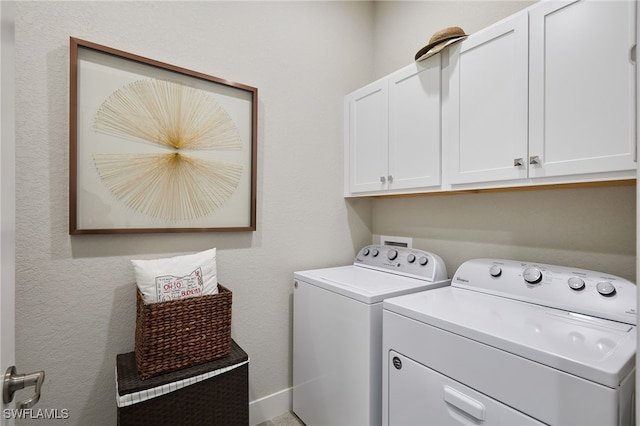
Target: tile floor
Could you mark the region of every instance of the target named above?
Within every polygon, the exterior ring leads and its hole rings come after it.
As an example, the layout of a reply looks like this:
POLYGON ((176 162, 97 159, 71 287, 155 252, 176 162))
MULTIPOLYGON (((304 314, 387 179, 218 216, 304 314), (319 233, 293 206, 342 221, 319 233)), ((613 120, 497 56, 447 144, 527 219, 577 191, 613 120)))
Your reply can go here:
POLYGON ((288 412, 283 414, 261 423, 256 426, 304 426, 304 424, 293 412, 288 412))

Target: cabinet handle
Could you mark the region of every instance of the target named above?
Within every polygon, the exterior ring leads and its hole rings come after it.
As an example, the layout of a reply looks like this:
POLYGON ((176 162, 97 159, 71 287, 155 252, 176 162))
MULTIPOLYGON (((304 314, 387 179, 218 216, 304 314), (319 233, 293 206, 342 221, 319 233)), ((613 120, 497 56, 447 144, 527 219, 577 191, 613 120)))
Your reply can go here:
POLYGON ((523 166, 524 162, 523 158, 515 158, 513 163, 514 167, 521 166, 523 166))
POLYGON ((539 165, 541 164, 541 160, 539 156, 531 156, 529 160, 529 164, 535 165, 539 165))
POLYGON ((388 179, 389 184, 393 183, 393 177, 394 176, 390 175, 389 174, 388 179))
POLYGON ((386 181, 386 180, 385 176, 380 176, 380 181, 381 183, 385 183, 386 181))

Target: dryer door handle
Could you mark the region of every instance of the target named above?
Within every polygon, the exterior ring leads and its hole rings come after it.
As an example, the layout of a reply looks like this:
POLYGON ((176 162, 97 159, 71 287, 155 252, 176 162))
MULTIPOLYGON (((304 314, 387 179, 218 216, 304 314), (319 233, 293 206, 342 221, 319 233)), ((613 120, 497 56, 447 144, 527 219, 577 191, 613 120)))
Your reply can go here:
POLYGON ((444 389, 444 401, 476 419, 480 421, 484 421, 486 417, 485 406, 480 402, 445 384, 444 389))

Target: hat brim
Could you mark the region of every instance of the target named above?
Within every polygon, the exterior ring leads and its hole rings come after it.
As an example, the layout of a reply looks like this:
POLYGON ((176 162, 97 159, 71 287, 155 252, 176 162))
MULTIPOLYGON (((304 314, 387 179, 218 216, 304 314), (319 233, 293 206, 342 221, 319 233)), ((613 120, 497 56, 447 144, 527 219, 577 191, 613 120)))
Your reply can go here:
POLYGON ((421 61, 426 59, 438 53, 442 50, 448 46, 458 42, 462 41, 468 37, 466 34, 462 36, 455 36, 448 39, 431 44, 426 46, 419 51, 415 56, 415 61, 421 61))

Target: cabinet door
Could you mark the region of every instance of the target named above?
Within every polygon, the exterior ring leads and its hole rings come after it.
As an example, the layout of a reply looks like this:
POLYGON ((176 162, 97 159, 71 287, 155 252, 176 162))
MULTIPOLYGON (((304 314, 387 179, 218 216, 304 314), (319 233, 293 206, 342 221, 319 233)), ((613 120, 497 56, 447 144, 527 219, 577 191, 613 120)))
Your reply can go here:
POLYGON ((386 79, 382 79, 368 85, 348 95, 345 101, 348 112, 345 118, 348 129, 348 162, 349 188, 351 193, 387 190, 388 161, 388 84, 386 79))
POLYGON ((441 182, 441 97, 440 85, 441 78, 440 55, 436 55, 426 60, 414 63, 392 74, 389 79, 389 190, 398 190, 439 186, 441 182))
POLYGON ((542 2, 530 10, 530 156, 538 156, 540 164, 530 167, 530 177, 566 175, 635 169, 635 94, 634 77, 635 69, 631 54, 635 43, 635 2, 631 1, 584 1, 542 2))
POLYGON ((471 36, 452 52, 447 68, 449 79, 449 96, 447 104, 444 144, 448 144, 447 175, 451 184, 482 182, 523 178, 527 177, 526 163, 528 139, 527 121, 528 101, 527 95, 528 81, 528 16, 526 11, 515 15, 471 36), (522 159, 523 166, 514 165, 517 159, 522 159))

